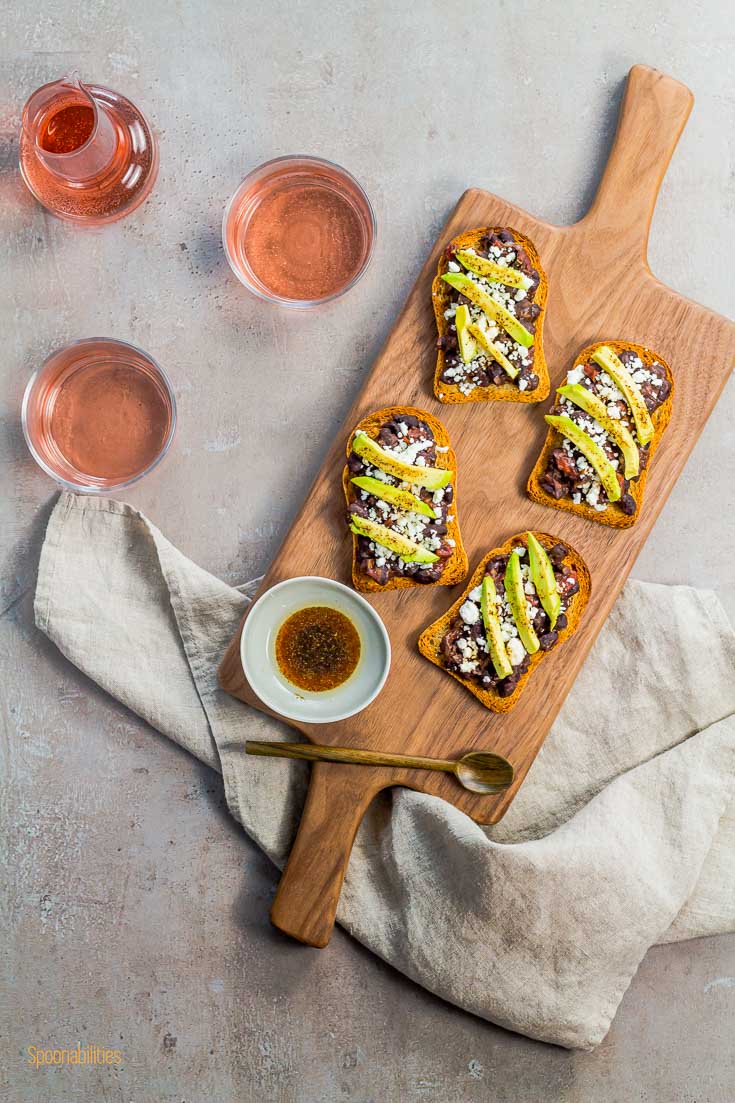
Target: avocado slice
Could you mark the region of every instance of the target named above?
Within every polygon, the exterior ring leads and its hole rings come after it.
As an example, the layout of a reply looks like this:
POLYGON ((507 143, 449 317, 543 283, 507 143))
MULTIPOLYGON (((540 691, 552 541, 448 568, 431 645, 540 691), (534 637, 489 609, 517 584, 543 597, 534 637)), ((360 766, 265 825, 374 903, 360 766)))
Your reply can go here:
POLYGON ((469 271, 488 279, 514 288, 527 290, 532 284, 532 280, 519 270, 499 265, 486 258, 477 255, 464 250, 458 250, 455 255, 457 260, 469 271))
POLYGON ((506 569, 504 580, 506 595, 521 642, 528 653, 533 654, 539 650, 540 644, 528 614, 520 558, 517 552, 512 551, 506 569))
POLYGON ((561 608, 561 597, 559 593, 553 566, 545 549, 535 535, 529 531, 527 537, 530 576, 541 604, 550 619, 550 629, 554 630, 561 608))
POLYGON ((626 368, 614 352, 607 346, 599 346, 592 355, 592 359, 609 374, 613 381, 622 393, 631 410, 639 441, 643 445, 649 444, 654 435, 654 426, 641 391, 626 368))
POLYGON ((496 673, 499 678, 509 677, 513 672, 513 667, 507 652, 506 646, 501 633, 501 627, 495 604, 496 592, 494 581, 490 576, 485 575, 482 582, 481 599, 481 610, 486 636, 489 653, 496 673))
POLYGON ((620 450, 624 459, 624 475, 627 480, 638 476, 640 469, 640 453, 635 440, 627 427, 609 416, 606 405, 590 390, 581 383, 564 385, 558 389, 558 393, 592 416, 606 431, 620 450))
POLYGON ((389 528, 371 520, 352 514, 350 518, 350 529, 354 534, 363 536, 397 554, 406 562, 414 562, 428 564, 436 562, 439 557, 431 551, 389 528))
POLYGON ((598 475, 610 502, 614 502, 620 499, 622 492, 618 481, 616 472, 607 456, 597 443, 567 415, 556 416, 547 414, 544 419, 579 449, 595 470, 598 475))
POLYGON ((412 485, 422 486, 428 489, 435 490, 447 486, 453 478, 453 470, 415 466, 404 462, 384 450, 376 441, 360 429, 355 433, 351 448, 362 458, 372 465, 412 485))
POLYGON ((469 309, 466 305, 462 304, 457 307, 455 317, 455 324, 460 354, 464 363, 470 363, 477 355, 477 345, 468 331, 471 320, 469 309))
POLYGON ((365 476, 360 476, 351 479, 352 484, 385 502, 397 505, 401 509, 418 513, 433 519, 436 515, 434 510, 426 503, 414 495, 391 484, 387 484, 373 477, 365 476))
POLYGON ((509 334, 512 338, 525 347, 530 347, 534 342, 534 335, 523 326, 518 319, 480 287, 468 276, 462 273, 447 273, 442 276, 443 280, 481 309, 509 334))
POLYGON ((468 327, 470 333, 475 339, 477 343, 485 353, 501 365, 512 380, 519 374, 519 369, 512 364, 504 354, 487 336, 479 326, 473 323, 468 327))

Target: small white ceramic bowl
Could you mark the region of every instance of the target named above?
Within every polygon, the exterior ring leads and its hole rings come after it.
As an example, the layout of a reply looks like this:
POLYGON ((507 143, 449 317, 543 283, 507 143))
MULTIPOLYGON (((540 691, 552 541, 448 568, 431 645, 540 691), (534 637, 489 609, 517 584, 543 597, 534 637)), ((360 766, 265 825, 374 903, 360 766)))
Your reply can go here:
POLYGON ((285 580, 266 591, 255 603, 246 619, 240 640, 240 651, 243 670, 251 688, 268 708, 286 718, 311 723, 328 723, 342 720, 363 710, 380 693, 390 669, 391 649, 388 634, 380 617, 364 598, 344 585, 327 578, 303 576, 285 580), (361 652, 357 667, 349 679, 334 689, 321 692, 310 692, 295 687, 280 673, 275 654, 275 642, 280 627, 289 616, 306 606, 326 606, 339 610, 353 622, 360 636, 361 652))

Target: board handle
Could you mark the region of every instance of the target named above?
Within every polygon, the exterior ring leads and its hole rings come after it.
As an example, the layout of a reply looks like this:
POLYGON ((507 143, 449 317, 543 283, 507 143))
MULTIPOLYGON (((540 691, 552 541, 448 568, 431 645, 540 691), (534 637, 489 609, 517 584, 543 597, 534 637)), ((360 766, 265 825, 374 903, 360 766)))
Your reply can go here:
POLYGON ((298 830, 270 912, 271 922, 280 930, 303 943, 321 948, 327 945, 332 933, 343 881, 356 834, 364 814, 375 795, 385 784, 377 778, 369 780, 364 771, 348 765, 313 763, 307 797, 298 830))
POLYGON ((587 232, 611 234, 616 250, 629 250, 632 255, 645 261, 650 225, 660 185, 692 108, 694 97, 685 85, 651 67, 636 64, 629 72, 613 145, 594 200, 587 214, 578 225, 587 232))

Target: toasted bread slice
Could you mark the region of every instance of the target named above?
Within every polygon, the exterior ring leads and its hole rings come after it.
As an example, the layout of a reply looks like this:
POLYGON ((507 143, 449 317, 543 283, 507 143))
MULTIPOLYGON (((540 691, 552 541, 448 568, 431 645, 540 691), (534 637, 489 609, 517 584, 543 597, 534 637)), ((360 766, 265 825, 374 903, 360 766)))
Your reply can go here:
POLYGON ((537 531, 533 534, 548 551, 557 544, 564 544, 568 553, 565 561, 577 571, 579 591, 572 595, 566 608, 567 626, 558 630, 558 642, 547 652, 540 650, 530 657, 529 669, 520 679, 513 693, 503 698, 496 690, 484 688, 471 680, 448 670, 443 659, 441 643, 452 619, 473 589, 481 584, 488 561, 496 556, 509 554, 512 548, 521 544, 527 548, 527 537, 525 533, 513 536, 484 556, 473 573, 463 593, 439 619, 425 629, 419 638, 418 647, 421 654, 467 688, 486 707, 494 712, 506 712, 513 708, 528 681, 541 662, 554 653, 576 630, 591 592, 590 573, 581 556, 564 539, 537 531))
MULTIPOLYGON (((347 443, 346 454, 350 456, 355 433, 361 430, 373 438, 377 438, 379 431, 384 424, 403 415, 413 415, 428 425, 432 432, 437 446, 449 449, 445 452, 438 452, 434 466, 454 471, 452 483, 454 494, 452 504, 453 521, 447 521, 447 537, 455 541, 454 553, 448 560, 439 580, 434 583, 419 582, 408 576, 393 576, 383 586, 359 570, 357 556, 357 536, 352 534, 352 580, 354 588, 361 592, 382 592, 386 590, 434 585, 453 586, 467 575, 469 563, 462 541, 457 510, 457 465, 455 453, 452 449, 447 431, 441 422, 428 412, 417 408, 395 406, 379 410, 363 418, 353 431, 347 443)), ((343 488, 348 507, 356 498, 355 488, 350 481, 352 476, 346 465, 343 472, 343 488)))
MULTIPOLYGON (((506 230, 513 235, 514 240, 524 248, 533 266, 539 273, 540 281, 532 300, 540 306, 540 313, 536 321, 534 345, 534 370, 539 379, 538 387, 532 391, 521 391, 515 381, 508 379, 507 383, 474 388, 469 395, 464 395, 456 384, 442 382, 441 378, 446 365, 446 357, 443 349, 438 350, 434 381, 434 393, 438 400, 446 404, 454 404, 471 402, 504 401, 535 403, 543 401, 548 397, 550 382, 543 346, 543 329, 548 291, 548 280, 537 251, 530 239, 511 227, 485 227, 467 231, 451 240, 448 246, 460 250, 471 248, 477 251, 484 236, 506 230)), ((448 271, 448 259, 446 249, 440 259, 436 276, 432 284, 432 300, 438 333, 441 338, 448 333, 450 322, 443 316, 451 301, 452 289, 441 277, 448 271)))
POLYGON ((527 492, 530 498, 544 505, 574 513, 596 522, 620 529, 631 527, 637 520, 641 509, 647 475, 664 431, 671 418, 674 381, 670 367, 663 358, 648 348, 629 342, 609 340, 596 342, 585 347, 576 357, 573 367, 588 361, 595 350, 605 345, 618 355, 625 351, 634 351, 647 367, 656 362, 664 367, 671 389, 666 399, 651 415, 654 428, 654 435, 649 446, 647 464, 636 479, 631 480, 628 491, 636 503, 635 513, 627 515, 618 503, 609 503, 604 511, 598 511, 584 501, 576 505, 570 498, 556 499, 541 486, 540 480, 547 468, 550 453, 561 445, 564 438, 554 428, 550 427, 541 454, 530 475, 527 485, 527 492))

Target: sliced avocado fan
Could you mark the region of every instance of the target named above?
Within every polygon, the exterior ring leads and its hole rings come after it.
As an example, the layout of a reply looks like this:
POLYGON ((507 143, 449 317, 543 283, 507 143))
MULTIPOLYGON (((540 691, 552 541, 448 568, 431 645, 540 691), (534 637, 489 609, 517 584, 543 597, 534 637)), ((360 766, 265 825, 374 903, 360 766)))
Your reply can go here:
POLYGON ((363 536, 400 556, 405 562, 413 562, 427 564, 436 562, 439 557, 434 553, 404 536, 385 526, 371 520, 352 514, 350 518, 350 529, 354 534, 363 536))
POLYGON ((519 374, 519 369, 513 365, 499 348, 490 340, 482 329, 477 324, 471 323, 468 328, 469 332, 475 339, 477 343, 485 353, 501 365, 510 378, 513 379, 519 374))
POLYGON ((510 555, 505 574, 504 580, 506 595, 521 642, 528 653, 533 654, 539 650, 540 644, 527 609, 526 598, 519 554, 514 550, 510 555))
POLYGON ((641 391, 626 368, 616 354, 607 346, 601 346, 593 352, 591 358, 608 373, 624 397, 630 408, 636 428, 639 441, 643 445, 649 444, 654 435, 654 426, 641 391))
POLYGON ((519 320, 493 298, 467 275, 462 273, 447 273, 442 276, 443 280, 481 309, 512 337, 516 341, 525 347, 530 347, 534 342, 534 335, 525 328, 519 320))
POLYGON ((588 388, 578 383, 565 385, 557 389, 559 394, 569 399, 572 403, 592 416, 608 434, 620 450, 624 460, 624 475, 627 480, 638 476, 640 469, 640 453, 637 445, 627 426, 610 417, 606 405, 588 388))
POLYGON ((533 533, 529 531, 527 535, 530 577, 542 606, 549 618, 550 628, 554 630, 561 608, 561 597, 559 593, 553 566, 544 547, 533 533))
POLYGON ((495 604, 496 588, 493 579, 487 575, 483 577, 481 593, 481 611, 486 634, 488 649, 496 674, 500 678, 509 677, 514 672, 501 631, 501 627, 495 604))
POLYGON ((607 456, 599 445, 567 415, 558 416, 547 414, 544 419, 563 436, 570 440, 587 459, 598 475, 610 502, 618 501, 622 494, 616 472, 607 456))
POLYGON ((388 453, 372 438, 360 429, 354 436, 352 447, 355 453, 372 465, 389 474, 411 485, 420 486, 433 490, 447 486, 453 478, 453 470, 416 466, 404 462, 397 457, 388 453))
POLYGON ((513 268, 500 265, 488 259, 464 250, 458 250, 455 255, 458 261, 469 271, 495 282, 518 289, 527 290, 532 284, 532 280, 519 270, 513 268))
POLYGON ((433 519, 436 515, 434 510, 425 502, 409 492, 391 484, 387 484, 376 478, 367 476, 359 476, 351 479, 352 483, 360 489, 387 503, 393 504, 404 510, 418 513, 433 519))

